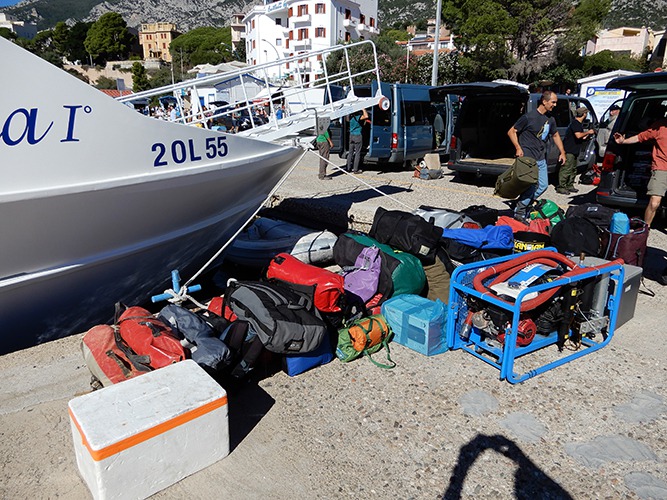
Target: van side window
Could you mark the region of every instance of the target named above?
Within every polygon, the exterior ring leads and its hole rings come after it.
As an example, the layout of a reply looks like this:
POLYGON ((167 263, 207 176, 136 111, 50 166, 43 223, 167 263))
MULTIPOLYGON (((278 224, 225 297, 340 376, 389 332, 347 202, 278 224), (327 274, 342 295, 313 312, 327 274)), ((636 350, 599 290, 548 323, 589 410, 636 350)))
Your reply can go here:
POLYGON ((647 129, 656 119, 660 119, 665 117, 667 112, 667 102, 662 97, 656 98, 636 99, 629 114, 627 126, 625 126, 626 136, 635 134, 647 129))
POLYGON ((555 109, 550 113, 555 119, 558 127, 568 127, 570 123, 572 114, 570 107, 569 101, 565 99, 559 99, 555 109))
POLYGON ((403 117, 405 126, 412 126, 419 125, 421 121, 421 109, 418 104, 415 102, 403 101, 404 109, 403 117))
POLYGON ((372 120, 373 126, 389 127, 391 124, 391 106, 389 110, 383 110, 378 106, 374 106, 372 109, 372 120))

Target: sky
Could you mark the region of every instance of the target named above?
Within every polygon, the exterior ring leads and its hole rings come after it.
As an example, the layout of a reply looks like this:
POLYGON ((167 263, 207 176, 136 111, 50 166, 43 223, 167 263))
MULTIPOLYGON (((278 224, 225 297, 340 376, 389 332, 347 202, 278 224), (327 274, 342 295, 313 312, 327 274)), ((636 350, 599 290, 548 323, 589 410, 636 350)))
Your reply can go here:
POLYGON ((13 5, 19 2, 19 0, 0 0, 0 8, 2 7, 6 7, 12 5, 13 5))

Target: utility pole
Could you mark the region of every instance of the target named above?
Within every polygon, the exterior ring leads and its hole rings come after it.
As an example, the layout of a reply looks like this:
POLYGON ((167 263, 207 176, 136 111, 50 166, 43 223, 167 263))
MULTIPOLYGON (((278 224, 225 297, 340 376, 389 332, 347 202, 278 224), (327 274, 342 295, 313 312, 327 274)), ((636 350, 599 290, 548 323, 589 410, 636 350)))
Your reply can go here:
POLYGON ((436 14, 435 39, 435 43, 433 57, 433 61, 432 76, 431 85, 436 87, 438 79, 438 63, 439 41, 440 30, 441 16, 441 6, 442 0, 437 0, 436 14))

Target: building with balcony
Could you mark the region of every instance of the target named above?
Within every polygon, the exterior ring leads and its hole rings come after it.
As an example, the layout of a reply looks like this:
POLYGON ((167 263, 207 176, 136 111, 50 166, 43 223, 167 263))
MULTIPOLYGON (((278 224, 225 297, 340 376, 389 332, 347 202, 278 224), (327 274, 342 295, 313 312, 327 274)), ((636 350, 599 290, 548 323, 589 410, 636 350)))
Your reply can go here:
POLYGON ((20 21, 15 17, 11 15, 3 13, 0 13, 0 28, 6 28, 17 35, 19 37, 29 39, 33 39, 37 32, 36 24, 29 22, 20 21))
MULTIPOLYGON (((354 1, 336 0, 264 0, 264 4, 253 8, 244 17, 246 40, 246 57, 249 64, 260 64, 298 55, 302 52, 325 49, 341 43, 361 40, 379 33, 377 17, 378 7, 378 0, 358 0, 354 1)), ((313 81, 323 73, 321 60, 304 58, 297 63, 287 66, 269 76, 276 79, 294 78, 298 75, 303 81, 313 81)))
POLYGON ((585 54, 590 55, 598 53, 605 50, 621 54, 625 54, 637 57, 641 56, 646 49, 653 50, 655 41, 655 37, 653 31, 649 28, 643 27, 639 28, 627 27, 622 27, 614 29, 600 31, 597 36, 588 42, 585 49, 585 54))
POLYGON ((244 14, 237 13, 232 15, 231 24, 231 39, 232 51, 236 51, 239 44, 244 43, 245 33, 244 14))
POLYGON ((160 59, 167 62, 172 62, 172 56, 169 47, 173 39, 181 34, 176 29, 176 25, 172 23, 159 22, 157 23, 146 23, 142 24, 138 34, 139 43, 142 48, 144 59, 160 59))

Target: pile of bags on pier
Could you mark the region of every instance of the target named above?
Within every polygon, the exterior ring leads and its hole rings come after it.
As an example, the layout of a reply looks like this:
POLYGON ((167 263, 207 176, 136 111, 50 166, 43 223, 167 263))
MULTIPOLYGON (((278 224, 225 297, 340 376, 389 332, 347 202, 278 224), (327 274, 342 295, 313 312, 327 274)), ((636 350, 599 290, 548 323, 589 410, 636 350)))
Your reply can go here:
POLYGON ((212 299, 205 309, 191 309, 171 303, 155 315, 139 307, 118 308, 114 325, 100 325, 88 331, 83 340, 84 355, 96 386, 112 384, 190 357, 228 388, 247 380, 252 374, 273 372, 278 362, 291 377, 337 358, 344 363, 364 356, 381 368, 393 368, 389 345, 392 340, 429 356, 446 351, 445 326, 451 274, 458 265, 553 245, 566 256, 584 254, 610 259, 622 257, 632 264, 642 266, 649 229, 640 219, 628 220, 625 215, 593 203, 571 208, 565 213, 549 200, 536 203, 527 224, 480 205, 458 211, 422 206, 413 213, 378 208, 368 234, 350 231, 339 236, 332 252, 338 272, 302 262, 287 253, 276 254, 258 281, 230 281, 223 296, 212 299))

